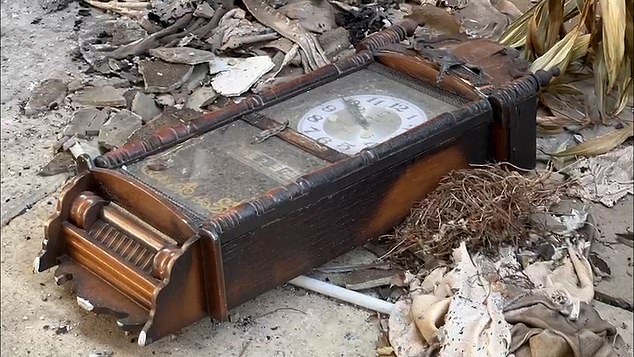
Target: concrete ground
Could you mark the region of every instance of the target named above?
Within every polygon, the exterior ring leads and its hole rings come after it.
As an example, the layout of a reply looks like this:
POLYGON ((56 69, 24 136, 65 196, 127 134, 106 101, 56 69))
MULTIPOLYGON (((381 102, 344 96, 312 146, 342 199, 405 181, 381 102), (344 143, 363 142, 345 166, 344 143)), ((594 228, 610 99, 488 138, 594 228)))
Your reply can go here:
MULTIPOLYGON (((178 356, 205 355, 240 356, 374 356, 379 327, 373 313, 314 294, 286 286, 268 292, 233 311, 233 321, 216 325, 204 319, 176 335, 157 342, 146 348, 139 347, 131 336, 125 336, 110 318, 89 313, 79 308, 71 292, 54 284, 52 270, 41 274, 32 274, 32 263, 41 246, 44 223, 53 210, 59 188, 66 176, 38 177, 35 172, 52 158, 53 147, 70 114, 63 108, 40 117, 28 118, 18 112, 34 84, 49 77, 56 69, 78 73, 86 68, 82 63, 70 61, 75 43, 72 32, 77 4, 62 12, 46 14, 39 8, 37 0, 27 0, 16 2, 3 0, 1 15, 2 62, 1 127, 2 216, 8 217, 30 208, 1 229, 1 355, 6 356, 87 356, 91 354, 115 352, 115 356, 167 354, 178 356)), ((599 283, 598 288, 617 295, 632 303, 632 247, 614 243, 616 234, 632 228, 632 201, 631 196, 612 209, 598 208, 595 217, 603 234, 600 254, 612 267, 614 277, 599 283)), ((616 325, 632 346, 632 313, 597 302, 600 313, 616 325)))

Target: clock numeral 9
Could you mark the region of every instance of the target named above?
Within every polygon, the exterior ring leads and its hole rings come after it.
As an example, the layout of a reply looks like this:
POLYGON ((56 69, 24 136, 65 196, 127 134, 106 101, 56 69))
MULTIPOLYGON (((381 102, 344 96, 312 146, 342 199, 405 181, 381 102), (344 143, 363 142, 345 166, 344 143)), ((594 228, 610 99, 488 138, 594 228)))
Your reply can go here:
POLYGON ((330 112, 334 112, 337 109, 336 106, 332 105, 324 105, 326 106, 322 107, 322 111, 330 113, 330 112))
POLYGON ((314 114, 316 115, 312 115, 306 118, 307 121, 315 123, 320 121, 324 119, 324 117, 314 114))
POLYGON ((345 142, 337 145, 337 148, 341 150, 350 150, 353 146, 352 144, 346 143, 345 142))
POLYGON ((323 144, 327 144, 332 141, 332 139, 328 137, 321 137, 317 139, 316 139, 319 143, 323 144))

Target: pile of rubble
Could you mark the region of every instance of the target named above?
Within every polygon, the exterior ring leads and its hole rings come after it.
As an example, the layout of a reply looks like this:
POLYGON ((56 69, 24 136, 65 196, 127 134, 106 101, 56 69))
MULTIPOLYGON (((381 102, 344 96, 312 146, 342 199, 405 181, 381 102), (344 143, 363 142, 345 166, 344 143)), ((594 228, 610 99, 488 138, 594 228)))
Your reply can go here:
MULTIPOLYGON (((244 0, 238 3, 228 0, 220 2, 197 0, 109 1, 85 0, 80 2, 75 27, 77 38, 76 60, 87 63, 90 69, 82 74, 66 74, 45 80, 37 85, 24 108, 25 115, 33 115, 63 106, 75 112, 56 149, 56 157, 38 174, 51 175, 72 171, 74 163, 70 148, 76 153, 84 152, 94 156, 145 136, 159 128, 191 120, 230 101, 239 101, 241 97, 296 77, 354 52, 354 45, 371 33, 387 27, 414 12, 419 5, 386 1, 370 2, 323 0, 244 0)), ((492 14, 484 23, 465 21, 464 31, 472 35, 491 36, 499 34, 516 14, 505 9, 505 1, 497 2, 499 10, 486 1, 478 1, 466 7, 461 2, 444 4, 444 9, 428 6, 439 11, 425 11, 425 22, 430 25, 420 29, 424 33, 461 31, 459 22, 445 10, 463 12, 462 18, 478 18, 477 13, 482 11, 492 14)), ((64 8, 70 1, 42 0, 44 7, 52 11, 64 8)))
MULTIPOLYGON (((240 96, 256 93, 268 86, 288 80, 336 60, 354 51, 353 45, 369 33, 390 25, 386 8, 376 4, 354 6, 336 2, 303 0, 287 2, 244 1, 238 6, 231 1, 217 3, 198 0, 159 0, 148 2, 84 1, 78 11, 75 29, 78 43, 76 59, 87 63, 91 67, 85 73, 56 75, 37 84, 24 108, 25 115, 33 115, 64 106, 74 113, 56 148, 57 156, 40 171, 40 175, 52 175, 73 170, 73 158, 67 149, 73 148, 94 156, 120 146, 132 140, 141 138, 161 127, 191 120, 232 100, 240 100, 240 96)), ((404 16, 403 12, 393 8, 389 15, 394 19, 404 16)), ((54 11, 64 6, 51 6, 54 11)))
POLYGON ((612 275, 610 265, 596 252, 596 245, 606 244, 600 237, 591 214, 589 200, 581 201, 570 196, 586 197, 580 193, 584 186, 583 179, 562 182, 562 177, 548 172, 531 177, 509 175, 503 180, 490 179, 504 170, 498 167, 466 169, 445 177, 442 184, 414 209, 412 216, 397 227, 393 235, 385 236, 381 243, 369 243, 365 248, 375 253, 360 264, 330 265, 316 269, 312 276, 350 290, 354 290, 379 299, 372 303, 359 303, 360 299, 351 296, 348 301, 376 311, 381 330, 377 348, 378 355, 405 357, 430 356, 571 356, 605 356, 626 355, 629 347, 614 325, 603 319, 595 309, 594 299, 631 311, 632 305, 594 289, 596 284, 612 275), (495 218, 494 226, 508 224, 494 216, 502 214, 472 205, 473 201, 497 201, 501 207, 518 209, 511 219, 523 228, 514 231, 496 230, 485 224, 495 218), (465 180, 455 176, 472 176, 466 184, 472 186, 474 176, 487 182, 472 191, 468 200, 449 189, 453 185, 461 188, 465 180), (458 228, 476 237, 469 220, 481 223, 490 239, 487 244, 469 239, 452 229, 458 228), (498 185, 504 185, 503 191, 513 192, 512 197, 490 197, 498 185), (524 194, 523 184, 531 183, 539 194, 524 194), (439 211, 429 210, 436 204, 446 209, 439 211), (436 219, 435 223, 426 222, 429 217, 436 219), (378 302, 394 303, 387 307, 378 302), (518 181, 510 182, 508 177, 514 177, 518 181))

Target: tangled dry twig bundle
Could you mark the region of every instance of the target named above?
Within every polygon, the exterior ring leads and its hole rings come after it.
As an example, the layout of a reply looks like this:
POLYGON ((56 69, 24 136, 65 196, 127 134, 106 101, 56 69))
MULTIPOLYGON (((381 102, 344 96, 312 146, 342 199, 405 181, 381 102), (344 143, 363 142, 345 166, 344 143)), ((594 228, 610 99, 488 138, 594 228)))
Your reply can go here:
POLYGON ((519 239, 526 236, 530 213, 545 210, 557 202, 569 184, 550 180, 551 172, 546 171, 530 176, 506 169, 501 165, 487 165, 452 172, 441 180, 438 187, 421 202, 391 236, 397 243, 391 251, 391 255, 398 254, 408 250, 416 255, 432 255, 438 258, 444 258, 451 254, 452 249, 458 246, 461 241, 465 241, 469 249, 481 249, 490 250, 505 242, 517 243, 519 239))

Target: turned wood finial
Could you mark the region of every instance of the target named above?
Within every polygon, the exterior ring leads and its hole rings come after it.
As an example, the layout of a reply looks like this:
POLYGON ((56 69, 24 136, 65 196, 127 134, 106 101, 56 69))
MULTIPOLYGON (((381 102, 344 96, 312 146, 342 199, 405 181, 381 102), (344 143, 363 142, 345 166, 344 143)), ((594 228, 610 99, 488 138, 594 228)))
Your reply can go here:
POLYGON ((70 214, 70 219, 74 224, 83 229, 89 230, 90 228, 98 218, 101 211, 106 202, 103 198, 90 191, 84 191, 75 199, 71 207, 70 214))

